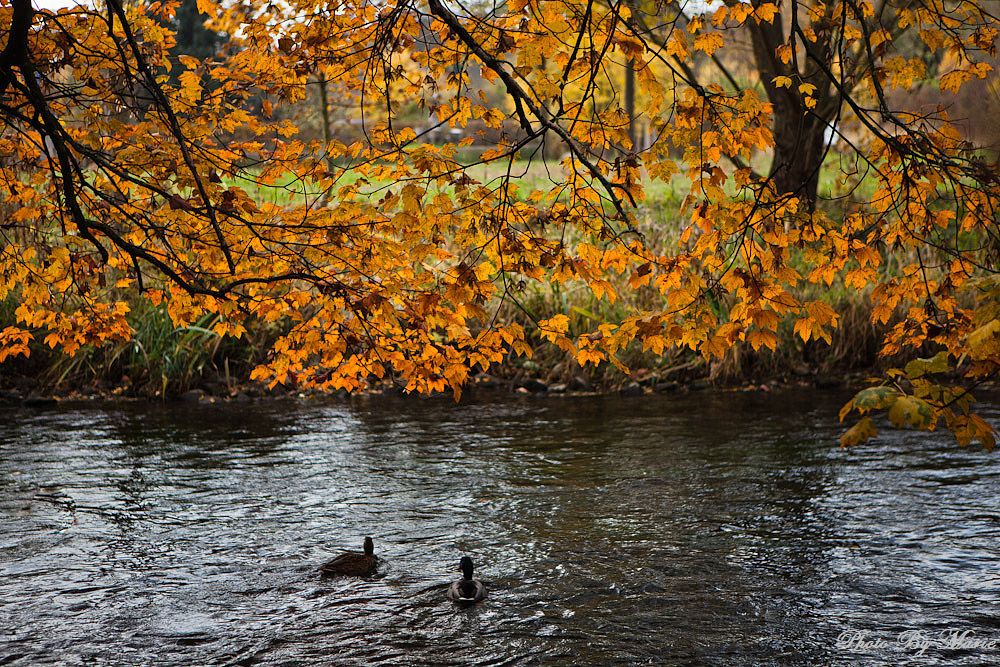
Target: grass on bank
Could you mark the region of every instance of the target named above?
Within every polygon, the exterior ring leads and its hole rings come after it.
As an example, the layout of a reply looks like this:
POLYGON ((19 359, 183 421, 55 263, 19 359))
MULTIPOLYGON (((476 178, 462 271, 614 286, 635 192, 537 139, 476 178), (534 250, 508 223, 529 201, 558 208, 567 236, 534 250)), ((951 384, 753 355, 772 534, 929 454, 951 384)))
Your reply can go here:
MULTIPOLYGON (((211 329, 218 317, 206 314, 190 326, 176 327, 163 306, 155 306, 137 295, 124 295, 132 307, 126 318, 135 333, 131 341, 111 342, 99 347, 87 344, 71 356, 38 343, 32 344, 30 357, 9 360, 4 364, 9 370, 3 384, 11 384, 13 379, 30 380, 37 386, 22 387, 28 391, 42 389, 60 392, 73 390, 131 394, 154 397, 174 396, 193 388, 206 389, 218 394, 232 393, 246 382, 252 369, 262 362, 274 341, 286 330, 287 323, 257 326, 240 339, 221 337, 211 329)), ((13 309, 17 306, 9 299, 0 303, 0 329, 14 323, 13 309)))
MULTIPOLYGON (((508 175, 517 188, 517 197, 524 199, 534 190, 545 191, 565 184, 565 176, 559 160, 547 160, 526 155, 514 160, 500 159, 481 164, 471 152, 461 163, 469 165, 464 170, 469 177, 488 187, 498 188, 508 175)), ((876 188, 875 178, 862 166, 849 161, 846 156, 831 151, 820 174, 819 191, 820 202, 829 202, 832 210, 842 206, 845 201, 868 201, 876 188)), ((271 183, 264 183, 260 178, 260 170, 247 170, 238 177, 224 180, 227 185, 241 187, 254 200, 283 206, 313 204, 325 194, 315 184, 289 174, 271 183)), ((668 181, 650 179, 644 183, 645 200, 639 208, 658 207, 680 203, 690 190, 691 183, 685 174, 677 174, 668 181)), ((346 168, 339 175, 334 190, 357 182, 362 176, 356 171, 346 168)), ((367 180, 366 190, 378 197, 395 184, 389 181, 367 180)), ((759 173, 767 173, 771 157, 759 153, 752 162, 752 167, 759 173)), ((736 188, 730 180, 725 187, 728 193, 736 195, 736 188)), ((676 219, 665 219, 661 221, 671 223, 676 219)))

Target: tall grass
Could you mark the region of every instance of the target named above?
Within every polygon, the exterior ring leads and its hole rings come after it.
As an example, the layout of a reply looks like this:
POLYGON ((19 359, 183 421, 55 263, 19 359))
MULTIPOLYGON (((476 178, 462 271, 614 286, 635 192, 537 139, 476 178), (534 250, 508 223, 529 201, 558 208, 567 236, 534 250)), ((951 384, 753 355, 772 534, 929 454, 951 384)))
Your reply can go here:
MULTIPOLYGON (((205 315, 193 324, 183 327, 175 327, 163 306, 154 306, 144 299, 135 298, 127 318, 134 332, 130 341, 84 346, 71 356, 36 343, 32 345, 30 358, 8 362, 10 373, 33 377, 38 389, 57 391, 94 389, 99 391, 156 397, 170 397, 194 388, 206 389, 219 394, 231 393, 248 380, 250 371, 262 361, 274 340, 284 331, 282 325, 262 325, 254 327, 243 338, 221 337, 212 330, 218 316, 205 315)), ((0 328, 14 322, 12 299, 0 303, 0 328)))

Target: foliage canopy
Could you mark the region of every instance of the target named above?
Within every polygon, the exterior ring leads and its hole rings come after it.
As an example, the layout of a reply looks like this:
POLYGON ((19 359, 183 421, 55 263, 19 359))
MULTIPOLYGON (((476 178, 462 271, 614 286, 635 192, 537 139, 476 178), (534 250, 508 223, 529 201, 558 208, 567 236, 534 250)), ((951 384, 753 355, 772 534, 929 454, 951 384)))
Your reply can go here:
MULTIPOLYGON (((171 57, 176 1, 35 11, 29 0, 1 0, 0 25, 7 25, 0 55, 0 299, 15 299, 17 324, 0 331, 0 359, 25 353, 34 338, 67 352, 131 337, 125 292, 137 292, 184 327, 211 312, 215 334, 240 337, 253 322, 290 322, 255 378, 323 390, 358 390, 373 378, 396 377, 411 391, 460 390, 470 374, 547 341, 583 364, 612 363, 631 345, 655 352, 682 346, 714 359, 735 345, 773 349, 780 321, 792 317, 799 338, 827 340, 839 317, 826 300, 801 296, 808 285, 869 292, 875 322, 887 326, 882 353, 920 357, 856 396, 843 412, 881 410, 897 425, 931 429, 942 419, 962 443, 993 444, 992 428, 972 412, 968 386, 997 376, 1000 360, 997 204, 1000 184, 996 163, 952 126, 947 96, 971 81, 991 76, 999 21, 985 0, 814 0, 690 3, 590 0, 516 0, 494 5, 441 0, 197 1, 213 30, 231 36, 215 58, 171 57), (597 298, 614 301, 620 288, 655 290, 659 306, 572 332, 565 314, 524 325, 496 316, 534 281, 587 286, 597 298), (356 138, 306 140, 284 111, 320 80, 351 112, 356 138), (635 209, 655 182, 683 183, 677 246, 656 248, 637 230, 635 209), (549 155, 547 185, 519 183, 516 165, 543 152, 549 155), (823 202, 817 188, 821 169, 837 169, 844 196, 823 202), (914 105, 904 91, 936 79, 942 103, 914 105), (497 164, 497 178, 476 180, 471 167, 497 164), (283 200, 259 196, 267 188, 286 190, 283 200)), ((875 434, 867 417, 843 435, 845 446, 875 434)))

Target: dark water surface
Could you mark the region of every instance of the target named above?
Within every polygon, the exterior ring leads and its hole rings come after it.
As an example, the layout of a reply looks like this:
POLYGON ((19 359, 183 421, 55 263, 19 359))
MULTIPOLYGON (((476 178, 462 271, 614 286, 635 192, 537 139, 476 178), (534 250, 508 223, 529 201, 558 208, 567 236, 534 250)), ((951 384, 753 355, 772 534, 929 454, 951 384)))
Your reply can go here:
MULTIPOLYGON (((981 639, 1000 639, 1000 454, 958 449, 949 435, 883 431, 878 442, 845 453, 836 449, 838 394, 789 392, 769 395, 691 395, 686 397, 510 399, 456 406, 446 400, 359 399, 349 403, 274 402, 201 406, 116 404, 63 406, 51 411, 0 409, 0 665, 597 664, 986 664, 1000 662, 1000 647, 949 651, 933 645, 921 659, 895 643, 899 632, 973 631, 981 639), (356 548, 369 533, 387 564, 376 579, 320 581, 315 567, 344 547, 356 548), (472 554, 491 597, 474 609, 457 609, 443 597, 461 554, 472 554), (885 647, 837 647, 843 631, 858 630, 885 647)), ((995 423, 1000 409, 984 408, 995 423)))

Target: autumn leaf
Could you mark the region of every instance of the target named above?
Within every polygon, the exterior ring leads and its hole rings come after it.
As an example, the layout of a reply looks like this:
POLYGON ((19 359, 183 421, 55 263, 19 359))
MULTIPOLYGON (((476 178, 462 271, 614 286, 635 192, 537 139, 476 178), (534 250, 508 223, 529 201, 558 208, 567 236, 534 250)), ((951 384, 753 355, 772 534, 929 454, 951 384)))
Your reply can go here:
POLYGON ((993 358, 1000 358, 1000 320, 995 319, 988 322, 969 334, 967 342, 969 357, 976 360, 983 360, 993 358))
POLYGON ((965 447, 976 441, 980 442, 988 451, 992 451, 996 444, 996 432, 990 424, 977 415, 961 415, 954 417, 951 421, 950 427, 959 445, 965 447))
POLYGON ((701 33, 694 39, 694 46, 695 50, 699 50, 711 55, 723 47, 724 43, 722 35, 717 32, 701 33))
POLYGON ((682 60, 686 59, 690 54, 689 48, 683 32, 675 31, 667 42, 666 51, 668 56, 676 57, 682 60))
POLYGON ((948 361, 949 355, 946 350, 936 354, 933 358, 925 359, 916 359, 907 363, 904 370, 907 376, 911 379, 917 379, 929 374, 944 373, 948 371, 949 367, 948 361))
POLYGON ((26 357, 30 356, 30 350, 28 344, 33 338, 32 332, 12 326, 6 326, 0 333, 0 363, 11 357, 22 356, 26 357))
POLYGON ((604 361, 605 357, 604 353, 598 350, 590 349, 580 349, 576 356, 576 362, 581 365, 585 365, 589 363, 596 365, 604 361))
POLYGON ((201 78, 197 72, 188 70, 180 74, 181 94, 182 99, 191 102, 197 101, 201 97, 202 91, 201 78))
POLYGON ((841 448, 844 448, 861 444, 877 435, 877 431, 871 418, 866 416, 841 435, 839 440, 841 448))
POLYGON ((754 8, 754 15, 761 21, 769 23, 773 22, 774 18, 779 12, 778 7, 772 3, 762 3, 754 8))
POLYGON ((540 321, 538 326, 542 336, 547 339, 554 342, 559 337, 567 332, 569 327, 569 319, 566 315, 558 314, 546 320, 540 321))
POLYGON ((890 420, 897 428, 912 427, 922 430, 930 429, 935 421, 932 409, 924 400, 910 396, 898 396, 888 410, 888 416, 890 420))
POLYGON ((841 422, 853 409, 862 414, 870 411, 886 409, 893 405, 897 399, 901 395, 898 389, 888 386, 881 386, 867 388, 858 392, 841 410, 839 415, 841 422))

